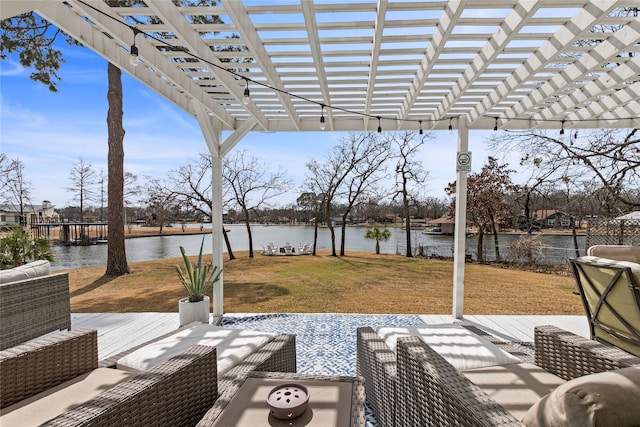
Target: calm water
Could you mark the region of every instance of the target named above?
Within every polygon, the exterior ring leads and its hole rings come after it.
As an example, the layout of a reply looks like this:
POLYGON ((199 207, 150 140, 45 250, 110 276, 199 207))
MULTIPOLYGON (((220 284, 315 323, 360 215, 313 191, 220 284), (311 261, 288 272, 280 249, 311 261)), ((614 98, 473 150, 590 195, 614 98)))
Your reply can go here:
MULTIPOLYGON (((203 235, 174 235, 127 239, 126 244, 127 260, 131 262, 180 257, 179 246, 184 246, 188 255, 197 255, 203 235)), ((281 247, 287 242, 296 245, 313 242, 313 227, 301 226, 274 226, 254 225, 252 229, 255 256, 260 256, 263 247, 271 243, 281 247)), ((52 269, 56 270, 106 265, 107 245, 94 245, 92 246, 55 246, 53 250, 56 258, 52 265, 52 269)), ((414 230, 412 234, 413 253, 420 244, 428 255, 453 256, 453 236, 447 236, 423 234, 421 230, 414 230)), ((550 263, 564 263, 574 255, 572 236, 554 235, 543 236, 546 247, 544 253, 544 261, 550 263)), ((375 252, 375 241, 364 239, 366 227, 347 227, 346 232, 346 250, 375 252)), ((385 242, 380 242, 381 252, 386 254, 405 253, 404 229, 390 227, 391 237, 385 242)), ((225 225, 231 230, 228 234, 233 251, 249 250, 248 237, 244 225, 225 225)), ((319 231, 317 249, 330 249, 330 231, 323 227, 319 231)), ((502 257, 507 255, 508 250, 506 246, 510 240, 517 239, 519 235, 501 234, 499 244, 502 257)), ((486 258, 491 259, 496 256, 492 236, 485 236, 484 245, 486 258)), ((477 238, 473 236, 467 238, 467 253, 475 257, 477 238)), ((205 253, 211 253, 211 234, 205 236, 205 253)), ((581 254, 585 253, 585 236, 577 236, 581 254)), ((339 251, 341 230, 336 229, 336 250, 339 251)))

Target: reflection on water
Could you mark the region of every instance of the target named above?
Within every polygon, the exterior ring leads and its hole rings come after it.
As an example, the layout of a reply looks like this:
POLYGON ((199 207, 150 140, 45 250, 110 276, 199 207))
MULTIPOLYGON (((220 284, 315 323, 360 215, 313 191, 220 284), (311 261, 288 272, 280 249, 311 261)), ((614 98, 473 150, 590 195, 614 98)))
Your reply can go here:
MULTIPOLYGON (((184 246, 188 255, 194 255, 198 253, 203 236, 190 234, 126 239, 125 243, 128 262, 134 262, 176 257, 180 256, 179 246, 184 246)), ((287 242, 296 245, 313 242, 314 227, 306 226, 277 226, 255 225, 252 229, 254 252, 257 257, 264 247, 272 243, 277 246, 283 246, 287 242)), ((53 250, 56 258, 51 268, 56 270, 106 265, 107 245, 94 245, 92 246, 55 246, 53 250)), ((412 235, 412 244, 414 248, 422 246, 426 255, 453 256, 453 236, 431 235, 424 234, 419 230, 413 230, 412 235)), ((570 258, 575 256, 572 237, 565 235, 543 235, 543 240, 547 246, 544 251, 544 261, 550 263, 565 263, 570 258)), ((367 227, 347 227, 345 241, 346 251, 375 251, 375 241, 363 238, 367 227)), ((381 253, 392 254, 405 254, 404 229, 398 228, 390 228, 391 236, 386 242, 380 242, 381 253)), ((227 234, 233 251, 249 250, 245 225, 224 225, 232 231, 227 234)), ((317 249, 330 249, 330 231, 326 228, 320 228, 318 235, 317 249)), ((484 237, 485 258, 490 259, 496 258, 492 235, 484 237)), ((501 234, 499 244, 502 257, 508 254, 507 243, 520 235, 501 234)), ((476 258, 477 237, 471 236, 466 239, 467 253, 476 258)), ((211 234, 206 234, 205 239, 205 253, 211 253, 211 234)), ((581 255, 585 252, 585 236, 577 236, 581 255)), ((339 251, 341 232, 336 228, 336 247, 339 251)))

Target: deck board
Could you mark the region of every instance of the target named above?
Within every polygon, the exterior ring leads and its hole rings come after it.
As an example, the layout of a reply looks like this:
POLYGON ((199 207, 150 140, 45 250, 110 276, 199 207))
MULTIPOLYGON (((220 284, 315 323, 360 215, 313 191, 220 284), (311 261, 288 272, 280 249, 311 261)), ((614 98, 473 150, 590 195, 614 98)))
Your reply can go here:
MULTIPOLYGON (((106 358, 178 328, 179 322, 177 313, 72 313, 72 329, 86 328, 98 330, 99 359, 106 358)), ((473 323, 490 333, 505 340, 520 342, 533 342, 533 327, 540 325, 551 324, 585 337, 589 337, 588 323, 585 316, 509 315, 468 315, 463 318, 473 323)), ((421 315, 420 319, 427 324, 434 324, 451 323, 455 319, 450 315, 421 315)))

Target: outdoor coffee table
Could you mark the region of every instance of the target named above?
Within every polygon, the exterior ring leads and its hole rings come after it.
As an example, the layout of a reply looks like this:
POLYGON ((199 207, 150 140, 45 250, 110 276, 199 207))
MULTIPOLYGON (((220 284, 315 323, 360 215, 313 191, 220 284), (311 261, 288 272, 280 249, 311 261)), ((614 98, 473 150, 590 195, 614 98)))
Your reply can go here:
POLYGON ((340 427, 365 426, 365 392, 362 377, 317 375, 267 372, 251 372, 230 400, 218 399, 213 409, 216 412, 214 426, 235 427, 276 426, 335 426, 340 427), (283 384, 298 384, 307 388, 310 397, 306 411, 296 418, 288 420, 281 420, 270 415, 270 409, 266 402, 268 394, 273 388, 283 384))

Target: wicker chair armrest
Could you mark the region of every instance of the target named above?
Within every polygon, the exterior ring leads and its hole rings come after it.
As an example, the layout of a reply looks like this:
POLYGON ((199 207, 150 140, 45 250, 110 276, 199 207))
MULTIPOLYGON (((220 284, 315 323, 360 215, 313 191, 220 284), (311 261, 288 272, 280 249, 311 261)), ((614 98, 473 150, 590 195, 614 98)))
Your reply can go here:
POLYGON ((2 379, 0 383, 0 407, 5 407, 48 389, 77 376, 95 369, 98 363, 97 331, 88 329, 78 329, 74 331, 64 332, 48 337, 41 338, 21 345, 0 351, 0 375, 2 379))
POLYGON ((484 426, 523 426, 523 424, 481 390, 417 336, 398 339, 398 373, 396 425, 401 426, 465 427, 484 426))
POLYGON ((202 426, 211 426, 221 412, 231 400, 248 376, 253 372, 297 372, 295 335, 285 334, 280 334, 257 349, 246 358, 228 370, 218 379, 219 395, 215 403, 207 412, 197 425, 202 426))
POLYGON ((177 356, 156 366, 148 371, 140 374, 104 392, 87 402, 55 418, 44 425, 60 427, 79 426, 126 426, 131 427, 162 426, 169 427, 195 425, 198 421, 213 404, 217 396, 217 371, 215 347, 205 346, 194 346, 177 356))
POLYGON ((362 327, 357 329, 357 341, 356 368, 357 374, 365 379, 365 387, 367 399, 376 416, 379 423, 383 426, 392 426, 394 422, 396 403, 397 361, 396 354, 371 327, 362 327))
POLYGON ((558 327, 545 325, 536 327, 534 331, 535 335, 535 364, 552 373, 566 380, 570 380, 581 376, 625 367, 640 364, 640 358, 630 354, 614 346, 579 336, 558 327))

